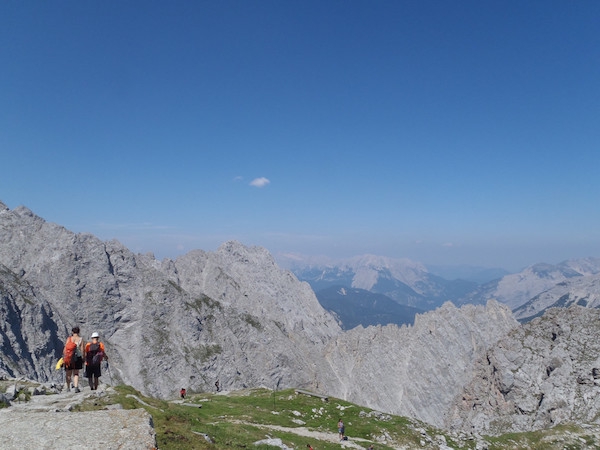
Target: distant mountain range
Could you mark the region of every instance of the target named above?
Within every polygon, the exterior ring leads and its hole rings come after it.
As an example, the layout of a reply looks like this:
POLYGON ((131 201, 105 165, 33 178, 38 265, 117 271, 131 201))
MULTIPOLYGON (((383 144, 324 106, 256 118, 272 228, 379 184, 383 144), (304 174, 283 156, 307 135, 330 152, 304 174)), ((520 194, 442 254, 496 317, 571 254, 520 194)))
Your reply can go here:
POLYGON ((556 265, 542 263, 533 265, 516 274, 507 275, 497 280, 482 285, 462 300, 463 303, 481 303, 493 298, 508 305, 514 312, 516 318, 522 321, 531 319, 542 313, 548 308, 555 306, 564 306, 581 301, 585 301, 589 307, 596 307, 596 297, 600 291, 597 280, 600 273, 600 258, 583 258, 564 261, 556 265))
POLYGON ((559 282, 551 288, 535 296, 526 303, 516 308, 513 312, 516 318, 521 321, 530 320, 543 314, 548 308, 557 307, 568 307, 573 305, 577 305, 592 308, 600 308, 600 274, 593 274, 591 275, 584 275, 575 277, 559 282))
POLYGON ((316 293, 333 286, 362 289, 377 294, 383 294, 400 304, 423 310, 430 310, 442 305, 446 301, 463 297, 478 287, 477 283, 461 280, 454 280, 450 281, 429 272, 424 265, 407 259, 396 259, 372 255, 365 255, 326 265, 304 265, 301 260, 287 261, 278 261, 281 265, 290 269, 300 280, 308 282, 316 293))
POLYGON ((280 265, 288 268, 302 281, 308 282, 322 305, 337 316, 344 328, 350 328, 359 324, 366 326, 376 323, 395 323, 399 325, 413 322, 415 312, 433 310, 448 300, 458 306, 466 304, 484 304, 492 298, 506 304, 512 309, 519 320, 525 321, 537 316, 550 307, 586 302, 587 306, 596 307, 597 298, 600 294, 597 279, 600 273, 600 258, 588 258, 568 260, 556 265, 541 263, 526 268, 519 273, 511 274, 501 269, 488 269, 464 266, 453 269, 448 267, 434 266, 429 268, 420 263, 405 259, 396 259, 371 255, 365 255, 335 262, 317 263, 297 257, 293 258, 279 258, 280 265), (455 278, 449 280, 431 272, 433 271, 453 276, 463 274, 467 279, 455 278), (399 311, 392 301, 406 308, 399 311))
MULTIPOLYGON (((412 323, 416 313, 435 309, 449 300, 458 305, 475 301, 461 301, 479 288, 479 283, 461 279, 448 280, 430 272, 425 265, 406 259, 396 259, 373 255, 364 255, 336 262, 316 262, 298 257, 291 258, 279 257, 278 261, 280 265, 289 269, 301 280, 309 283, 323 307, 336 315, 344 329, 349 329, 358 325, 367 325, 394 323, 400 325, 412 323)), ((478 271, 472 269, 468 272, 472 275, 478 271)))

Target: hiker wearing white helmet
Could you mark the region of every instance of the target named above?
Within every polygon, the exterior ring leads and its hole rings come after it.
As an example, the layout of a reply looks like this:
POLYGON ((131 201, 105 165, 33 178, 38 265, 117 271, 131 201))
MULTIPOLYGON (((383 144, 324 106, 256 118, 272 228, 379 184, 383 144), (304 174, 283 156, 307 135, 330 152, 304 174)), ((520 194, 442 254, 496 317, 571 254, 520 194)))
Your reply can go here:
POLYGON ((101 375, 101 362, 104 360, 109 360, 105 352, 105 348, 103 343, 99 341, 99 334, 95 331, 91 336, 91 342, 86 343, 85 352, 86 374, 91 390, 96 390, 98 386, 99 378, 101 375))

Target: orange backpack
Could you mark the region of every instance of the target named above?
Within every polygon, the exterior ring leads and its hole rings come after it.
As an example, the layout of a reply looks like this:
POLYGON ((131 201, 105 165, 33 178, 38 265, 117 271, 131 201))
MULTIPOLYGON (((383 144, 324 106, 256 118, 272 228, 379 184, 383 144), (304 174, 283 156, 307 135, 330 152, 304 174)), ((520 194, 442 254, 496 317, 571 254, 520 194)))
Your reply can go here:
POLYGON ((65 347, 64 352, 63 358, 65 366, 70 366, 72 361, 73 361, 75 353, 77 346, 77 344, 69 337, 67 340, 65 347))

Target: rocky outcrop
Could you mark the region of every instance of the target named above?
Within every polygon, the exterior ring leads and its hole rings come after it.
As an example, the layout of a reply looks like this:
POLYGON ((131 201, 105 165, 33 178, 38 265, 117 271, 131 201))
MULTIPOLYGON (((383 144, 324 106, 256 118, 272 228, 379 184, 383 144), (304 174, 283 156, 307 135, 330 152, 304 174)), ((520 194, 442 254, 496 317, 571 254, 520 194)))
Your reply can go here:
POLYGON ((455 397, 475 375, 472 369, 474 361, 482 355, 499 339, 518 326, 509 309, 493 300, 485 306, 466 305, 459 309, 448 302, 436 311, 416 316, 414 326, 399 327, 392 325, 353 329, 338 337, 326 348, 326 357, 335 377, 324 380, 320 387, 331 395, 340 397, 374 408, 400 415, 414 417, 437 426, 444 424, 445 413, 455 397))
POLYGON ((545 428, 567 422, 591 423, 596 422, 600 408, 600 311, 577 306, 567 308, 552 308, 543 316, 515 329, 506 337, 502 339, 476 364, 473 378, 464 391, 456 398, 446 421, 446 426, 471 431, 497 433, 545 428))
POLYGON ((6 395, 12 399, 17 391, 17 397, 6 407, 0 410, 0 447, 4 450, 75 449, 91 449, 95 448, 110 449, 150 450, 157 448, 155 431, 153 427, 152 417, 143 409, 124 410, 119 404, 109 405, 102 410, 83 412, 75 412, 75 406, 87 401, 97 402, 101 399, 107 398, 103 385, 96 392, 84 387, 81 393, 62 393, 54 388, 36 384, 25 380, 9 380, 10 386, 6 395))
POLYGON ((151 417, 145 410, 132 410, 92 411, 74 414, 25 412, 20 414, 8 414, 0 411, 0 439, 3 449, 8 450, 71 449, 100 448, 104 449, 151 450, 157 448, 151 417))

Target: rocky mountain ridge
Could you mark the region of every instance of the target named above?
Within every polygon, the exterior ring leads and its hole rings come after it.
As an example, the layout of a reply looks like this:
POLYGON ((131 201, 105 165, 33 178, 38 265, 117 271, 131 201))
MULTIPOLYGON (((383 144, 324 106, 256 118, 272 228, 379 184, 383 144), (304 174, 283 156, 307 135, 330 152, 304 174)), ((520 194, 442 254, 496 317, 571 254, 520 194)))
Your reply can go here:
POLYGON ((261 276, 248 284, 238 277, 243 267, 252 267, 251 260, 265 258, 264 250, 246 248, 237 243, 227 244, 214 254, 194 253, 184 257, 197 272, 199 283, 205 282, 204 292, 195 289, 192 282, 186 281, 186 269, 177 261, 159 262, 147 255, 134 255, 117 241, 103 242, 91 235, 73 233, 55 224, 47 223, 22 206, 11 211, 3 205, 0 211, 0 262, 4 267, 5 293, 0 314, 8 329, 2 335, 3 346, 2 365, 10 376, 21 372, 43 380, 49 376, 70 328, 78 324, 86 336, 97 330, 110 348, 109 355, 121 379, 150 395, 165 396, 182 384, 196 390, 211 389, 216 379, 233 386, 256 385, 272 386, 279 382, 297 386, 314 377, 310 361, 313 348, 341 331, 334 318, 322 309, 310 289, 269 261, 263 261, 261 276), (17 303, 19 314, 11 305, 17 303), (269 354, 261 350, 269 346, 269 354), (21 353, 32 354, 24 359, 21 353))
POLYGON ((437 426, 443 426, 446 412, 456 396, 460 395, 464 386, 469 383, 473 374, 470 368, 497 340, 519 325, 507 307, 491 300, 487 305, 468 305, 458 308, 449 302, 437 310, 416 316, 414 325, 398 327, 393 325, 364 328, 360 326, 338 336, 326 347, 326 357, 333 370, 333 376, 322 380, 317 387, 338 397, 384 411, 416 418, 437 426))
POLYGON ((372 326, 343 332, 332 315, 322 308, 308 284, 300 281, 289 271, 280 269, 266 250, 233 242, 224 243, 216 252, 195 251, 174 260, 157 261, 150 255, 135 255, 117 241, 104 242, 89 234, 75 234, 58 225, 48 223, 23 206, 10 210, 0 203, 0 325, 0 372, 12 376, 23 375, 41 381, 50 380, 69 328, 79 324, 85 337, 98 330, 107 346, 115 381, 131 385, 145 394, 164 398, 172 396, 182 385, 195 392, 211 391, 217 378, 226 389, 262 386, 272 388, 303 387, 391 413, 410 416, 438 426, 463 426, 460 418, 468 413, 455 409, 456 399, 465 397, 465 387, 476 386, 481 373, 476 361, 485 361, 500 339, 521 328, 508 307, 492 300, 485 305, 466 305, 459 308, 449 303, 415 318, 414 326, 372 326))

